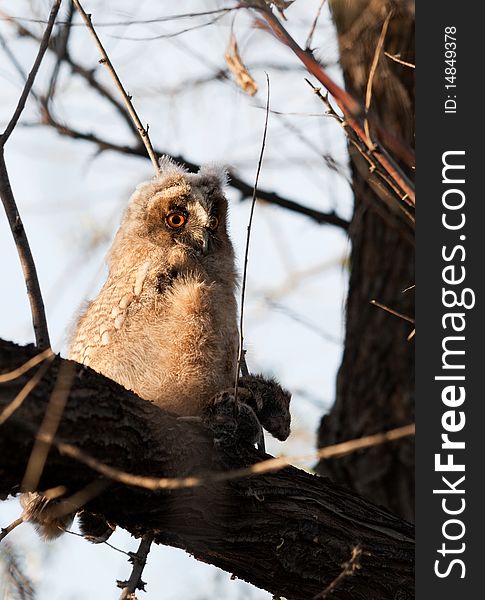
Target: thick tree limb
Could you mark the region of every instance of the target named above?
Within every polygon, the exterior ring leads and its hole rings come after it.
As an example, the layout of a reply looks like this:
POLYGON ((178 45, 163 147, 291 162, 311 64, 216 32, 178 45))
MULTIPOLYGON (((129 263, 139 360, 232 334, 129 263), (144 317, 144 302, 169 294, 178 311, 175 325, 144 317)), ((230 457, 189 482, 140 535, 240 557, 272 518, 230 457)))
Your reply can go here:
MULTIPOLYGON (((154 492, 115 483, 89 503, 88 507, 137 536, 152 534, 156 543, 183 548, 200 560, 211 563, 279 596, 295 600, 306 600, 320 593, 338 577, 356 545, 362 549, 361 566, 352 576, 343 578, 332 592, 332 599, 351 600, 413 598, 413 531, 411 525, 322 478, 289 467, 278 472, 229 481, 211 482, 197 488, 154 492)), ((132 473, 162 477, 197 475, 247 466, 266 457, 252 447, 215 447, 210 432, 201 425, 180 420, 79 364, 56 439, 72 444, 105 463, 132 473)), ((62 359, 57 358, 43 379, 15 413, 0 429, 0 494, 4 497, 18 491, 32 447, 34 435, 43 417, 62 359)), ((39 489, 46 490, 63 484, 73 494, 99 477, 86 466, 65 456, 53 447, 46 463, 39 489)), ((0 363, 2 371, 11 371, 32 358, 36 351, 33 346, 22 347, 0 340, 0 363)), ((16 379, 0 385, 0 411, 10 402, 29 378, 28 372, 16 379)))

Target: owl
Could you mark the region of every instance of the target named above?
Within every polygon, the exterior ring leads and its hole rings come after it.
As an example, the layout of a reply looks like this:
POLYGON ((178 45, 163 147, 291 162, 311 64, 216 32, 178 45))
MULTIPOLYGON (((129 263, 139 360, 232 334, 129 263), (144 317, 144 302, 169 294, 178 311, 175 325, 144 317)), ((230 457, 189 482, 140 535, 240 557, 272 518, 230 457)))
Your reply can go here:
MULTIPOLYGON (((139 185, 132 196, 107 257, 108 277, 97 297, 90 303, 79 319, 71 344, 69 358, 90 367, 164 409, 182 416, 199 416, 220 433, 227 430, 227 423, 234 425, 234 414, 240 414, 243 424, 239 429, 253 443, 260 430, 260 423, 279 439, 286 439, 289 433, 289 394, 274 381, 257 375, 240 379, 239 402, 235 405, 234 391, 238 349, 237 304, 236 300, 237 280, 233 247, 228 234, 227 216, 228 204, 224 193, 227 177, 226 170, 213 166, 202 166, 197 174, 190 173, 165 156, 160 162, 160 174, 152 180, 139 185)), ((24 495, 24 513, 39 524, 46 537, 58 535, 64 523, 47 523, 49 510, 44 499, 37 494, 30 494, 30 500, 24 495)))
POLYGON ((108 278, 96 299, 92 301, 80 319, 72 342, 69 358, 88 366, 134 391, 138 395, 180 415, 198 415, 215 393, 233 384, 236 365, 238 335, 237 330, 236 279, 233 248, 227 232, 227 202, 223 191, 226 180, 225 170, 203 166, 197 174, 190 174, 168 159, 162 159, 160 176, 138 186, 130 201, 108 256, 108 278))

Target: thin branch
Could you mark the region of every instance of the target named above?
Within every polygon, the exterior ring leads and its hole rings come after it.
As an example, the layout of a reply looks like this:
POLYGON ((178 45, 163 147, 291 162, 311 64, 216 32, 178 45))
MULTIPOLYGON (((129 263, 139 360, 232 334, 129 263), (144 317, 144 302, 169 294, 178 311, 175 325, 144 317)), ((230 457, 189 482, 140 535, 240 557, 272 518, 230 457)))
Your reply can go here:
POLYGON ((340 347, 342 346, 342 340, 339 338, 327 332, 306 317, 301 315, 297 312, 281 303, 271 298, 270 296, 263 294, 264 301, 269 307, 278 311, 293 321, 298 323, 323 339, 340 347))
POLYGON ((414 226, 415 222, 413 215, 402 205, 404 203, 413 208, 415 207, 408 197, 408 195, 403 193, 391 176, 381 168, 376 159, 374 151, 368 149, 366 138, 362 136, 353 129, 348 129, 348 122, 335 111, 330 102, 327 94, 323 95, 320 88, 315 86, 306 77, 305 80, 309 85, 317 96, 327 107, 327 113, 339 122, 348 137, 349 141, 369 164, 369 175, 375 174, 381 178, 390 189, 384 194, 377 192, 379 197, 386 202, 388 197, 398 201, 397 206, 414 226))
MULTIPOLYGON (((119 553, 123 554, 129 557, 131 556, 131 553, 121 549, 108 542, 109 541, 105 540, 98 543, 103 544, 104 544, 108 547, 114 550, 119 553)), ((64 533, 77 537, 84 539, 86 539, 86 536, 80 533, 66 529, 65 528, 64 533)))
MULTIPOLYGON (((311 53, 302 49, 262 0, 247 0, 246 5, 252 8, 256 7, 265 19, 267 26, 262 24, 263 28, 270 29, 277 39, 290 48, 306 67, 309 72, 331 93, 339 107, 342 111, 349 126, 365 141, 369 150, 384 170, 396 183, 411 202, 415 204, 415 196, 414 185, 392 157, 382 149, 374 145, 367 140, 361 123, 364 110, 360 103, 356 101, 353 97, 334 82, 315 59, 311 53)), ((415 156, 412 150, 382 127, 375 116, 369 115, 376 130, 385 144, 411 168, 415 163, 415 156)))
POLYGON ((12 190, 4 157, 4 150, 0 145, 0 194, 14 240, 22 269, 27 291, 27 295, 29 300, 36 343, 39 350, 43 350, 50 347, 49 336, 44 304, 34 261, 30 246, 18 208, 12 190))
POLYGON ((56 434, 72 384, 75 374, 75 367, 74 363, 64 363, 60 369, 56 384, 52 393, 42 422, 39 428, 26 469, 21 488, 28 491, 37 489, 38 484, 53 440, 56 434))
POLYGON ((0 414, 0 425, 3 425, 22 404, 32 391, 36 387, 48 370, 56 355, 52 353, 46 359, 44 364, 42 364, 33 376, 23 387, 11 402, 4 408, 0 414))
POLYGON ((314 596, 312 600, 326 600, 332 592, 342 580, 354 574, 356 570, 361 569, 360 558, 362 554, 361 547, 357 546, 352 549, 352 554, 350 559, 342 565, 342 572, 321 592, 314 596))
MULTIPOLYGON (((60 454, 76 460, 109 479, 131 486, 153 491, 158 490, 175 490, 199 487, 208 483, 215 483, 236 480, 258 474, 262 474, 281 470, 295 463, 318 459, 327 460, 331 458, 344 456, 363 449, 398 440, 415 434, 415 425, 411 424, 387 431, 343 442, 323 448, 309 454, 272 458, 255 463, 251 466, 220 473, 207 473, 199 476, 181 477, 166 477, 160 478, 135 475, 110 466, 99 461, 71 444, 54 439, 51 444, 56 447, 60 454)), ((48 441, 47 437, 39 435, 39 439, 48 441)))
POLYGON ((387 306, 383 304, 382 304, 376 300, 371 300, 370 303, 395 316, 403 320, 405 320, 413 324, 416 323, 414 319, 396 311, 387 306))
MULTIPOLYGON (((347 231, 349 227, 349 222, 333 212, 325 212, 300 204, 277 193, 259 189, 257 199, 306 216, 319 224, 333 225, 347 231)), ((92 133, 81 132, 59 122, 50 113, 44 105, 43 110, 43 124, 54 127, 59 134, 76 139, 80 139, 96 144, 101 151, 110 150, 124 154, 146 158, 146 152, 141 147, 118 144, 102 138, 92 133)), ((235 172, 229 171, 229 185, 241 193, 242 199, 251 198, 253 193, 253 186, 241 179, 235 172)), ((170 154, 160 150, 155 150, 157 155, 165 154, 192 172, 197 172, 200 166, 183 156, 170 154)))
MULTIPOLYGON (((133 19, 122 21, 107 21, 97 23, 96 27, 124 27, 134 25, 145 25, 178 20, 181 19, 198 17, 230 12, 241 7, 237 6, 198 12, 193 12, 170 15, 162 17, 147 19, 133 19)), ((41 19, 22 17, 16 17, 16 20, 24 22, 40 24, 46 24, 45 20, 41 19)), ((63 21, 58 21, 58 24, 63 25, 67 24, 68 20, 63 21)), ((3 13, 4 16, 5 21, 10 18, 3 13)), ((73 24, 73 26, 78 26, 81 24, 73 24)))
POLYGON ((25 83, 24 88, 18 102, 16 109, 5 130, 0 137, 0 148, 4 147, 15 127, 24 109, 26 101, 34 82, 36 76, 45 53, 48 47, 49 41, 60 6, 62 0, 54 0, 46 28, 41 41, 35 61, 25 83))
POLYGON ((62 29, 55 42, 57 57, 52 73, 46 98, 46 102, 54 96, 61 65, 68 53, 68 46, 71 28, 74 12, 74 8, 72 0, 69 0, 68 12, 66 21, 62 25, 62 29))
POLYGON ((311 47, 313 39, 313 36, 323 7, 326 1, 327 0, 321 0, 320 4, 318 8, 307 38, 305 45, 306 50, 310 50, 311 52, 311 47))
POLYGON ((24 522, 23 517, 21 516, 7 526, 0 529, 0 541, 2 541, 13 530, 24 522))
POLYGON ((390 10, 383 24, 381 31, 375 50, 371 66, 367 83, 365 99, 365 116, 364 127, 369 143, 373 144, 370 134, 368 115, 372 99, 372 95, 373 83, 385 39, 390 21, 393 13, 390 10))
POLYGON ((130 41, 139 41, 146 42, 155 41, 163 39, 171 39, 192 31, 207 27, 216 23, 225 17, 225 13, 217 16, 205 22, 196 24, 174 32, 163 34, 156 34, 158 35, 140 37, 121 35, 123 36, 113 35, 109 36, 115 39, 120 39, 130 41))
POLYGON ((44 305, 34 261, 28 240, 14 197, 9 178, 4 156, 4 149, 7 142, 18 122, 22 113, 36 76, 48 46, 53 27, 61 4, 61 0, 54 0, 47 25, 44 33, 33 65, 29 73, 15 111, 2 135, 0 135, 0 194, 16 246, 25 280, 31 311, 36 343, 37 347, 42 350, 49 347, 50 343, 44 305))
MULTIPOLYGON (((138 137, 138 131, 124 105, 117 100, 106 87, 95 78, 95 70, 87 69, 73 60, 69 53, 62 53, 60 48, 53 44, 49 44, 49 50, 54 53, 57 58, 61 58, 70 68, 72 73, 82 78, 96 91, 115 108, 130 130, 133 133, 138 137)), ((40 42, 40 38, 34 33, 19 23, 17 19, 12 17, 0 9, 0 14, 13 25, 14 25, 19 35, 23 37, 27 37, 40 42)))
MULTIPOLYGON (((49 507, 49 515, 53 518, 61 518, 74 513, 105 491, 111 486, 111 482, 104 479, 97 478, 86 485, 80 490, 69 496, 64 498, 54 505, 49 507)), ((41 494, 49 500, 56 496, 48 491, 41 494)), ((58 495, 65 495, 66 489, 62 485, 58 491, 58 495)), ((90 536, 82 536, 89 540, 90 536)))
POLYGON ((2 575, 2 598, 21 600, 35 600, 36 596, 35 589, 32 583, 27 575, 24 571, 23 562, 18 555, 13 545, 7 542, 1 545, 0 559, 2 575))
MULTIPOLYGON (((19 73, 23 83, 27 80, 27 75, 24 70, 17 57, 12 50, 11 50, 2 34, 0 32, 0 44, 11 63, 17 72, 19 73)), ((31 92, 32 96, 38 103, 39 99, 32 87, 31 92)), ((0 8, 0 15, 2 12, 0 8)), ((38 41, 40 42, 40 37, 38 41)))
POLYGON ((384 54, 389 58, 395 62, 408 67, 415 69, 415 64, 408 62, 404 61, 400 59, 399 55, 393 55, 385 51, 384 54))
POLYGON ((27 372, 32 368, 43 361, 50 356, 54 354, 50 348, 49 348, 41 352, 29 360, 19 367, 11 371, 6 373, 0 374, 0 384, 9 382, 14 380, 21 376, 27 372))
POLYGON ((153 540, 153 536, 148 534, 143 536, 138 549, 136 553, 130 553, 130 561, 132 562, 133 566, 132 572, 128 581, 118 581, 117 584, 123 590, 118 600, 125 600, 132 598, 137 589, 144 591, 145 585, 141 578, 153 540))
POLYGON ((247 229, 247 233, 244 260, 241 290, 240 320, 239 327, 238 356, 236 367, 234 390, 235 403, 237 405, 239 377, 244 356, 244 309, 248 262, 249 256, 249 249, 252 224, 257 195, 257 189, 265 150, 269 116, 270 102, 270 83, 268 74, 266 73, 267 90, 266 105, 266 110, 263 134, 260 153, 257 168, 251 204, 250 213, 247 229))
POLYGON ((159 172, 159 165, 148 134, 148 129, 143 126, 139 117, 134 107, 130 97, 125 90, 95 30, 91 20, 91 16, 86 13, 78 0, 73 0, 74 4, 81 15, 94 40, 102 58, 100 62, 106 66, 123 98, 127 109, 137 128, 157 175, 159 172))

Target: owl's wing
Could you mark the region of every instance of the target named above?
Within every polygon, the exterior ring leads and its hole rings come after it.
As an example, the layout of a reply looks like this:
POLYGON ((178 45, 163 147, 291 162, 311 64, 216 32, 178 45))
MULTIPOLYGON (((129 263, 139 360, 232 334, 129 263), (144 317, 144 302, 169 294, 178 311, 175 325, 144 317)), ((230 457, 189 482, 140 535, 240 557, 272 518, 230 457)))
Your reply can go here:
POLYGON ((70 347, 69 358, 78 362, 89 365, 91 355, 101 347, 109 344, 112 336, 123 327, 129 309, 141 295, 150 267, 150 261, 146 261, 141 265, 128 271, 120 276, 110 276, 96 298, 88 306, 85 312, 81 315, 70 347))

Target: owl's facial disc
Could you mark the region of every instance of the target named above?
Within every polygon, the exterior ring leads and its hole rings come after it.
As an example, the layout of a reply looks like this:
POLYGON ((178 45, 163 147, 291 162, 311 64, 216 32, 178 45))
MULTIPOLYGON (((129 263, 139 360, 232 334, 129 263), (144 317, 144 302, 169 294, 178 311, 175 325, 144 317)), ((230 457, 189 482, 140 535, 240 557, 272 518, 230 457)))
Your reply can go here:
POLYGON ((203 203, 195 199, 186 203, 183 207, 174 205, 170 206, 164 219, 167 227, 173 234, 175 240, 184 245, 192 247, 196 252, 205 256, 209 254, 213 246, 213 239, 220 222, 220 218, 216 213, 213 206, 207 206, 203 203))

